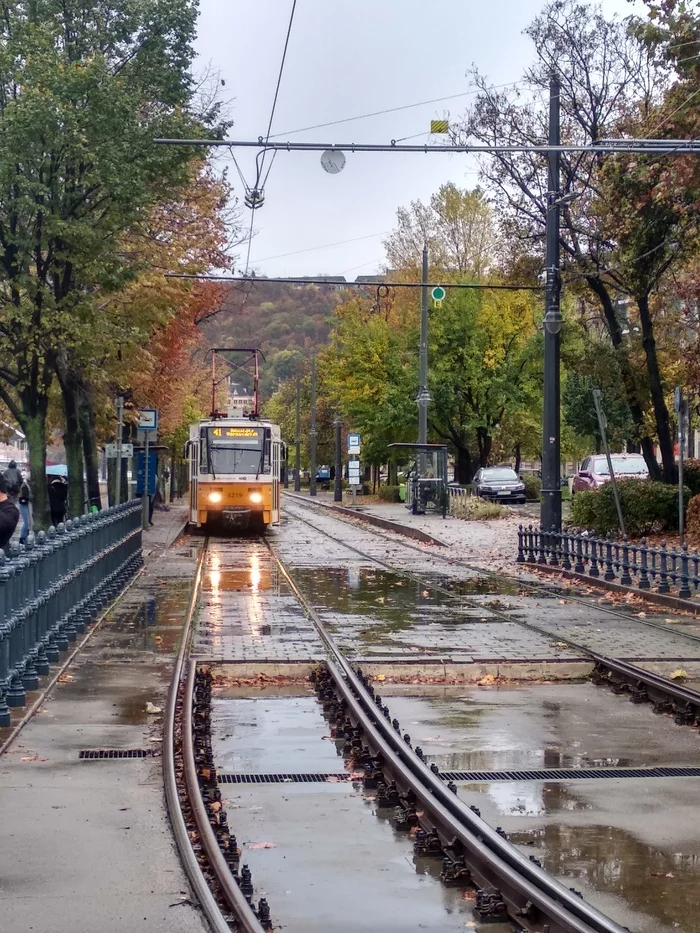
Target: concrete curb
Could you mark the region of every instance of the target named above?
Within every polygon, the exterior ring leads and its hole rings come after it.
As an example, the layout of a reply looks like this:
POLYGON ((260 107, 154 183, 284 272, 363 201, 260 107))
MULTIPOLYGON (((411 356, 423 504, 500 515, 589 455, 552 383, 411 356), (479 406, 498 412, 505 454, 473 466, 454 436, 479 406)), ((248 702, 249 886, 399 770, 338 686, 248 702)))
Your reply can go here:
POLYGON ((527 566, 561 578, 580 581, 602 590, 624 594, 632 594, 646 601, 669 608, 683 611, 694 616, 700 616, 700 604, 667 594, 661 594, 651 591, 623 585, 613 581, 606 581, 601 578, 596 578, 555 567, 530 561, 526 561, 519 566, 527 566))
POLYGON ((361 513, 349 508, 331 504, 321 501, 311 501, 308 497, 299 495, 294 493, 286 492, 286 496, 313 506, 317 506, 350 517, 356 518, 367 523, 425 543, 442 547, 450 547, 447 543, 419 529, 366 513, 361 513))

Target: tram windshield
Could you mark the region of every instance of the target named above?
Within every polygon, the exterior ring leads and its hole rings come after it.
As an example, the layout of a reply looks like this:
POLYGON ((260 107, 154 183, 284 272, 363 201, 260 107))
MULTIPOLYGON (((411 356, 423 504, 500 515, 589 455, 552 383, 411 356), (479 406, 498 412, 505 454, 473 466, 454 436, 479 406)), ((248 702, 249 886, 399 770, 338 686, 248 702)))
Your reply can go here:
POLYGON ((203 431, 205 443, 201 444, 201 471, 212 475, 261 473, 269 471, 269 440, 266 441, 264 428, 222 425, 215 427, 208 427, 203 431))

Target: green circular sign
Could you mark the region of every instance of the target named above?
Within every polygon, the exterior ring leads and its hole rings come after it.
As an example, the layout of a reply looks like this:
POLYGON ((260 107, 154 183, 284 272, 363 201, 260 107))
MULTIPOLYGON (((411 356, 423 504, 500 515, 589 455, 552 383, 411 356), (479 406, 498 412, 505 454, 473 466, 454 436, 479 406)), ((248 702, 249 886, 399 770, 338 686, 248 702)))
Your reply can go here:
POLYGON ((434 302, 440 302, 444 300, 446 296, 446 289, 440 286, 437 286, 432 289, 431 295, 434 302))

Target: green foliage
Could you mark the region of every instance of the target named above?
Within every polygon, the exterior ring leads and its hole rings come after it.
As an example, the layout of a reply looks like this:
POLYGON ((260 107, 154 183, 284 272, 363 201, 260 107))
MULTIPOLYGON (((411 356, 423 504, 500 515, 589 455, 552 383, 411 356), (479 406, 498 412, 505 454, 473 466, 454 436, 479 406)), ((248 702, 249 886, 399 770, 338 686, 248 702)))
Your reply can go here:
POLYGON ((684 460, 683 469, 683 484, 689 488, 692 496, 700 495, 700 460, 692 459, 684 460))
MULTIPOLYGON (((627 534, 634 537, 678 529, 678 487, 649 480, 625 479, 617 482, 627 534)), ((612 483, 607 483, 598 490, 591 490, 578 493, 571 502, 571 525, 591 531, 598 535, 619 534, 619 526, 615 504, 612 483)))
POLYGON ((399 493, 399 486, 394 486, 386 485, 379 487, 378 493, 379 498, 387 502, 400 502, 399 493))
MULTIPOLYGON (((567 372, 562 394, 563 413, 565 421, 578 435, 593 438, 597 449, 602 442, 593 397, 593 390, 605 385, 602 405, 607 421, 608 439, 612 450, 625 449, 627 439, 633 436, 633 427, 627 403, 620 393, 620 379, 618 378, 614 386, 609 386, 609 377, 617 368, 611 351, 604 347, 597 347, 598 355, 607 365, 607 376, 604 383, 598 375, 586 375, 578 371, 567 372)), ((584 353, 584 359, 580 359, 580 365, 585 366, 585 357, 589 355, 584 353)))
POLYGON ((528 501, 539 501, 542 485, 542 481, 540 477, 530 472, 520 475, 525 487, 525 496, 528 501))

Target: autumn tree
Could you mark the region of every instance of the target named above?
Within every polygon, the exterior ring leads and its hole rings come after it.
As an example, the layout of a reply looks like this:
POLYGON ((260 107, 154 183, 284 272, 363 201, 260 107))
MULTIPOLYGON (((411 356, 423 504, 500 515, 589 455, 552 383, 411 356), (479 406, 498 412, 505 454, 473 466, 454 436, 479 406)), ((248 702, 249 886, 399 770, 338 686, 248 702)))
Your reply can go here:
POLYGON ((434 269, 459 273, 476 280, 481 278, 498 263, 499 252, 492 211, 481 189, 467 190, 449 182, 441 186, 426 205, 419 201, 412 202, 409 208, 400 208, 397 213, 397 227, 384 242, 389 268, 398 270, 420 267, 424 243, 428 245, 430 266, 434 269))
POLYGON ((73 355, 90 346, 104 294, 118 290, 136 273, 118 247, 119 240, 169 188, 185 182, 192 151, 153 145, 154 136, 190 136, 216 124, 216 108, 203 115, 193 114, 191 66, 196 15, 196 0, 101 0, 87 5, 80 0, 17 0, 3 3, 0 19, 0 115, 4 129, 0 141, 0 343, 4 358, 0 371, 0 396, 28 436, 35 512, 38 525, 46 521, 45 452, 46 417, 49 391, 56 369, 69 372, 73 355))
MULTIPOLYGON (((653 447, 655 434, 662 454, 664 478, 672 480, 675 468, 664 380, 655 339, 652 300, 666 275, 681 261, 690 236, 682 205, 657 200, 659 179, 655 166, 641 159, 635 163, 649 184, 645 193, 639 179, 625 174, 634 164, 622 161, 615 172, 616 158, 564 152, 562 159, 561 249, 565 286, 573 291, 586 289, 594 299, 616 355, 632 421, 652 476, 661 476, 653 447), (646 392, 641 390, 617 309, 622 298, 634 301, 643 331, 643 363, 647 371, 646 392)), ((627 24, 605 18, 599 9, 573 0, 554 0, 527 30, 538 55, 518 92, 492 89, 482 77, 476 76, 480 94, 463 123, 457 138, 502 145, 536 145, 547 138, 545 91, 554 72, 560 80, 563 142, 585 144, 625 134, 650 135, 672 77, 667 63, 629 31, 627 24)), ((526 248, 542 252, 546 213, 546 166, 541 155, 526 153, 498 153, 483 162, 483 176, 508 232, 526 248)))

